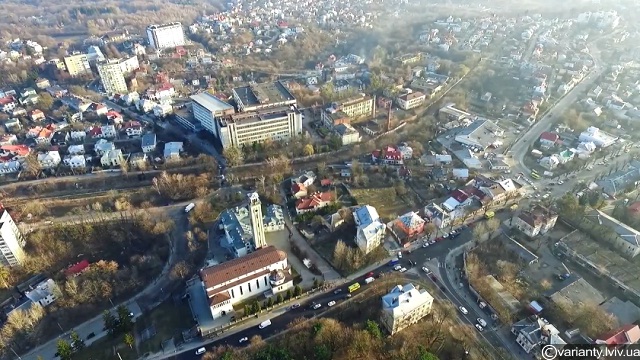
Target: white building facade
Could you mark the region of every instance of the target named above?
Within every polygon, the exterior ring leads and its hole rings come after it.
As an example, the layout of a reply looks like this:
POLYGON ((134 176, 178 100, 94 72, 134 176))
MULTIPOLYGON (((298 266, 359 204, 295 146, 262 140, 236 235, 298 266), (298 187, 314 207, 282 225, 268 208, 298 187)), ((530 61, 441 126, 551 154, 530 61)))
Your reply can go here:
POLYGON ((158 50, 185 45, 185 40, 183 28, 181 22, 176 22, 160 25, 149 25, 146 30, 147 36, 150 46, 158 50))
POLYGON ((357 227, 356 242, 361 251, 366 254, 372 251, 383 243, 386 231, 386 225, 380 221, 379 215, 374 207, 368 205, 364 205, 353 211, 353 216, 357 227))
POLYGON ((413 284, 410 283, 403 286, 399 284, 395 287, 387 294, 382 297, 382 309, 380 321, 381 324, 392 336, 407 327, 416 323, 430 313, 434 299, 426 290, 416 288, 413 284))
POLYGON ((0 265, 11 267, 20 265, 25 259, 26 255, 23 249, 26 243, 24 238, 11 216, 5 209, 2 209, 2 214, 0 218, 0 265))

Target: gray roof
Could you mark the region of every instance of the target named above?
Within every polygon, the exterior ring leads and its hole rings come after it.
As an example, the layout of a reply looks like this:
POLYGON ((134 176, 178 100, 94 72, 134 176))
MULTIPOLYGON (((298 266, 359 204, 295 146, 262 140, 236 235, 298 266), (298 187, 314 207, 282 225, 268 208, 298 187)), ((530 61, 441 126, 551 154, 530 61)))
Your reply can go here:
POLYGON ((201 93, 189 96, 195 102, 213 113, 223 111, 234 109, 231 105, 206 92, 201 93))
POLYGON ((598 305, 604 302, 605 299, 601 293, 582 278, 574 274, 568 279, 558 284, 556 288, 550 290, 545 293, 546 297, 550 298, 555 302, 565 300, 574 305, 575 306, 582 304, 590 303, 598 305))
POLYGON ((148 133, 144 135, 143 136, 141 140, 141 146, 144 147, 151 146, 155 146, 156 144, 156 134, 154 133, 148 133))
POLYGON ((640 162, 636 161, 632 161, 627 167, 611 174, 601 181, 597 182, 598 185, 603 188, 603 191, 608 194, 614 196, 624 191, 626 187, 633 185, 640 180, 640 162))
POLYGON ((475 121, 468 126, 463 128, 456 134, 456 138, 461 137, 465 137, 485 147, 485 148, 495 142, 497 135, 503 134, 503 129, 491 121, 484 119, 475 120, 475 121))
POLYGON ((632 245, 637 247, 640 246, 640 232, 601 211, 596 209, 592 209, 592 210, 588 212, 586 216, 589 220, 598 222, 605 226, 610 228, 617 233, 620 238, 632 245))
POLYGON ((248 210, 244 207, 236 207, 238 208, 225 209, 220 216, 220 221, 225 230, 232 242, 233 247, 238 250, 244 248, 245 248, 245 243, 253 237, 250 224, 248 220, 248 210))

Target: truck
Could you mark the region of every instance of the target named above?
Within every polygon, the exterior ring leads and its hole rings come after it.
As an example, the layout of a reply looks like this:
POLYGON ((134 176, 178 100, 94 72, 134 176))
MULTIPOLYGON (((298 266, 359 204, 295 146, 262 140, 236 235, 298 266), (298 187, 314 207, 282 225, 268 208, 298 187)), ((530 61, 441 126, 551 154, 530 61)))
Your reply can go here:
POLYGON ((185 208, 185 213, 189 213, 195 206, 195 204, 193 203, 188 204, 185 208))
POLYGON ((364 279, 365 284, 369 284, 375 280, 375 278, 371 277, 367 277, 369 278, 364 279))
POLYGON ((263 321, 259 326, 259 329, 263 329, 271 325, 271 320, 269 320, 271 319, 263 321))

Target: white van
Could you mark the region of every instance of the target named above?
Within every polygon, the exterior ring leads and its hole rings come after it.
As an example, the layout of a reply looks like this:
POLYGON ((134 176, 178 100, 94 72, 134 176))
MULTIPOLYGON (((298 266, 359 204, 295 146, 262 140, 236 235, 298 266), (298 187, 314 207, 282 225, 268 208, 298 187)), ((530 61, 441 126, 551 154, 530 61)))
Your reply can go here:
POLYGON ((199 355, 200 355, 206 352, 206 351, 205 347, 200 347, 202 348, 197 349, 196 353, 194 354, 199 355))
POLYGON ((186 212, 184 213, 189 213, 195 206, 195 204, 193 203, 191 203, 186 206, 184 211, 186 212))
POLYGON ((271 325, 271 320, 270 319, 263 322, 259 325, 259 329, 263 329, 271 325))

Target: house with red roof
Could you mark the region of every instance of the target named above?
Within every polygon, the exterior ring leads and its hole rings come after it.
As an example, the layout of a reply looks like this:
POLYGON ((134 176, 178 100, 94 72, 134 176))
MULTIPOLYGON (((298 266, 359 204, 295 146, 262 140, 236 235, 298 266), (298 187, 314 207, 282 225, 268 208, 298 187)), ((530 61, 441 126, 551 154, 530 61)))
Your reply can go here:
POLYGON ((129 121, 125 122, 122 128, 126 133, 128 137, 139 136, 142 134, 142 126, 140 122, 136 121, 129 121))
POLYGON ((15 109, 17 105, 15 98, 12 96, 6 96, 1 98, 0 99, 0 111, 2 111, 8 113, 15 109))
POLYGON ((388 146, 382 149, 373 151, 371 155, 373 163, 380 163, 390 165, 403 165, 403 155, 401 151, 397 148, 393 146, 388 146))
POLYGON ((412 238, 417 236, 423 232, 425 224, 425 220, 420 217, 417 213, 412 211, 400 216, 395 220, 394 225, 394 230, 399 230, 403 233, 403 237, 408 238, 412 238))
POLYGON ((64 273, 68 277, 72 276, 76 276, 85 271, 89 268, 90 264, 87 260, 83 260, 67 268, 64 273))
POLYGON ((560 138, 558 134, 551 132, 542 132, 539 139, 541 147, 547 149, 554 147, 560 143, 560 138))
POLYGON ((112 110, 111 110, 106 113, 106 115, 108 120, 114 124, 121 124, 123 121, 123 117, 119 112, 112 110))
POLYGON ((36 110, 31 111, 29 115, 32 121, 40 121, 45 119, 46 117, 44 113, 40 110, 38 109, 34 109, 36 110))
POLYGON ((158 87, 154 89, 154 88, 147 90, 146 94, 146 98, 156 101, 160 101, 162 99, 169 98, 175 95, 175 89, 172 84, 167 82, 158 87))
POLYGON ((30 152, 31 151, 29 147, 25 145, 3 145, 1 146, 0 147, 0 153, 3 156, 12 155, 10 156, 22 158, 27 157, 30 152))
POLYGON ((309 212, 313 212, 318 210, 329 205, 334 199, 334 194, 331 192, 318 192, 301 199, 297 200, 295 205, 296 209, 296 213, 299 215, 309 212))
POLYGON ((635 344, 640 340, 640 326, 633 324, 628 324, 623 326, 608 333, 603 334, 595 340, 595 344, 602 344, 610 346, 617 346, 635 344))

